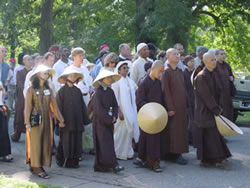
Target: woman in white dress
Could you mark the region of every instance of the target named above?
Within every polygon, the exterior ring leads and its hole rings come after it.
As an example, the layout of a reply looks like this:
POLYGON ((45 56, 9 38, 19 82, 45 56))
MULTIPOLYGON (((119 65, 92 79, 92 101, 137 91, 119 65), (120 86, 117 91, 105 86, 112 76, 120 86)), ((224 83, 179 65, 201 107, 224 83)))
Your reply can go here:
POLYGON ((116 67, 115 72, 121 75, 121 79, 116 83, 112 84, 112 88, 114 91, 117 101, 119 108, 119 116, 115 125, 114 134, 114 141, 115 147, 116 157, 123 160, 132 159, 134 155, 134 152, 132 146, 132 140, 134 139, 137 144, 139 137, 139 127, 137 121, 137 112, 135 92, 137 87, 134 81, 128 77, 129 65, 132 63, 129 61, 123 61, 118 63, 116 67))

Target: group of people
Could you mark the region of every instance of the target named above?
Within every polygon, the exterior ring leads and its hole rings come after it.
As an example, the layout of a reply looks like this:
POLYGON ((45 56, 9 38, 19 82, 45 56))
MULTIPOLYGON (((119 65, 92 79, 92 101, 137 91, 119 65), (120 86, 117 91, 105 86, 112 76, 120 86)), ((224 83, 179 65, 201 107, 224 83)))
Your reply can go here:
POLYGON ((189 152, 189 143, 197 149, 197 157, 202 167, 214 167, 222 168, 228 163, 225 159, 232 156, 217 128, 214 116, 222 114, 229 119, 233 120, 232 96, 234 95, 233 76, 230 66, 225 61, 226 56, 224 49, 208 50, 205 46, 198 47, 196 53, 185 56, 183 45, 178 43, 166 51, 159 51, 153 43, 139 43, 136 48, 136 54, 131 56, 131 47, 127 44, 120 44, 119 49, 120 55, 109 51, 109 45, 101 45, 99 53, 93 64, 86 59, 86 51, 80 47, 72 48, 71 54, 66 46, 59 47, 60 58, 55 60, 57 56, 52 49, 42 56, 37 53, 32 56, 22 53, 18 57, 18 66, 15 67, 15 59, 11 58, 9 64, 5 63, 6 50, 4 46, 0 46, 0 123, 0 156, 2 161, 9 162, 13 160, 8 132, 8 124, 9 112, 14 112, 14 131, 11 135, 12 142, 18 142, 22 133, 26 133, 26 161, 30 167, 30 171, 42 178, 49 178, 43 166, 51 166, 52 153, 55 153, 57 166, 71 168, 78 168, 82 155, 83 149, 89 149, 89 153, 95 154, 94 170, 98 172, 106 172, 110 171, 119 172, 125 169, 119 165, 118 160, 132 160, 135 156, 135 152, 139 152, 133 163, 139 167, 148 168, 156 172, 163 172, 159 162, 164 159, 184 166, 189 163, 181 154, 189 152), (160 133, 152 134, 143 131, 138 124, 137 113, 144 105, 151 102, 159 103, 165 108, 168 114, 168 122, 166 126, 160 133), (54 143, 54 131, 59 137, 59 144, 54 143))

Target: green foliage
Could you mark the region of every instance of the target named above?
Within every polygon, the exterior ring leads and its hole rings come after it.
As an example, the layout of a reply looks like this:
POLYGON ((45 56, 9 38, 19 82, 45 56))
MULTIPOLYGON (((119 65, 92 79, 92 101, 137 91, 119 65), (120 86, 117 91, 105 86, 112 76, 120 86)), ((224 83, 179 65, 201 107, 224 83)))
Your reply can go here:
MULTIPOLYGON (((133 48, 139 42, 153 42, 160 48, 165 50, 177 42, 184 44, 187 52, 194 52, 197 46, 204 45, 210 48, 224 48, 228 55, 228 61, 236 70, 249 68, 249 56, 250 22, 250 5, 248 1, 242 0, 212 0, 208 1, 202 0, 101 0, 55 0, 53 7, 53 44, 66 45, 70 47, 81 46, 87 51, 87 58, 92 62, 99 50, 99 46, 103 44, 108 44, 113 52, 118 52, 119 43, 129 43, 133 48)), ((30 53, 39 52, 39 43, 42 42, 39 38, 40 31, 41 7, 42 0, 1 0, 0 9, 0 41, 9 48, 8 51, 12 50, 12 54, 24 50, 30 53)))
POLYGON ((43 184, 37 184, 32 182, 24 181, 8 178, 5 176, 0 175, 0 187, 13 188, 61 188, 58 186, 51 186, 43 184))

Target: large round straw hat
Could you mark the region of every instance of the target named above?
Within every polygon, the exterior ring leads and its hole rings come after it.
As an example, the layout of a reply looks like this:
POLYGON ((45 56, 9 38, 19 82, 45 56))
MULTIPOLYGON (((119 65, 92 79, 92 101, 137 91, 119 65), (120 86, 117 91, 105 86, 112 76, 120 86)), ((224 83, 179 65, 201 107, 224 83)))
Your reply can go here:
POLYGON ((98 80, 99 81, 107 77, 111 76, 114 82, 118 81, 121 77, 120 75, 108 70, 104 68, 103 69, 102 68, 96 78, 92 84, 94 87, 98 88, 99 86, 98 80))
POLYGON ((129 68, 130 69, 132 65, 131 61, 127 60, 125 61, 121 61, 117 64, 115 69, 115 73, 120 74, 118 72, 120 71, 118 71, 121 66, 125 64, 127 64, 129 68))
POLYGON ((167 112, 164 107, 160 104, 158 103, 152 102, 146 104, 139 110, 137 118, 140 128, 145 132, 149 134, 155 134, 160 132, 166 127, 168 120, 168 116, 167 112))
POLYGON ((219 131, 222 136, 226 136, 239 135, 243 135, 243 131, 236 125, 225 117, 221 115, 217 116, 215 116, 215 119, 218 131, 219 131))
POLYGON ((59 79, 57 79, 59 83, 63 84, 67 83, 66 82, 64 78, 64 76, 66 76, 70 74, 76 74, 78 81, 82 80, 83 78, 83 74, 76 70, 71 67, 67 67, 63 72, 58 78, 59 79))
POLYGON ((53 69, 45 65, 38 65, 35 69, 31 75, 30 80, 31 81, 33 81, 36 74, 38 73, 45 72, 49 72, 49 73, 51 77, 52 78, 56 73, 57 72, 53 69))

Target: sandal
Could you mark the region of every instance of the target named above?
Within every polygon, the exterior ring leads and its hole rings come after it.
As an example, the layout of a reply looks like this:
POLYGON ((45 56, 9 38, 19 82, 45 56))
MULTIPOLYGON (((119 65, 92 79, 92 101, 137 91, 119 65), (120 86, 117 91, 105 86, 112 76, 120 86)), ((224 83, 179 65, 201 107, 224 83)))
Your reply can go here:
POLYGON ((155 164, 152 168, 153 171, 157 173, 164 171, 163 170, 158 163, 156 166, 155 164))
POLYGON ((49 179, 51 177, 49 176, 48 176, 46 172, 41 172, 43 173, 38 173, 37 176, 44 179, 49 179))

